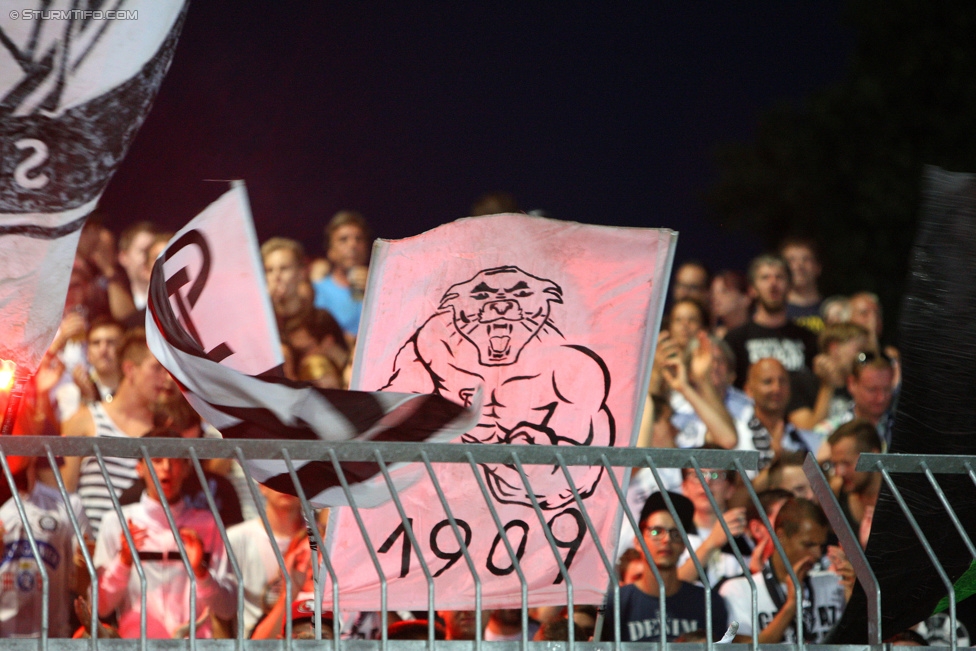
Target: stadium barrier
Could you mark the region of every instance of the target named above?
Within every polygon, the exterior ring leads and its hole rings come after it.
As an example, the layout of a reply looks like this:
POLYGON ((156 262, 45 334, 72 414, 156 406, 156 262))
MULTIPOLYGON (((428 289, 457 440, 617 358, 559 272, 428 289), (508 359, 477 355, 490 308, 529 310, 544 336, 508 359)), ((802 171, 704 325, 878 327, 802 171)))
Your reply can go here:
MULTIPOLYGON (((316 599, 315 640, 291 640, 291 616, 289 611, 284 640, 251 640, 243 638, 243 592, 241 567, 228 546, 227 534, 204 478, 202 459, 235 459, 244 468, 249 490, 256 503, 261 501, 256 483, 247 471, 246 460, 277 459, 286 463, 307 521, 315 522, 315 511, 305 498, 293 462, 318 459, 332 462, 364 537, 368 541, 341 467, 343 462, 376 462, 391 491, 402 521, 408 522, 388 471, 390 463, 422 463, 431 477, 433 463, 466 464, 478 480, 485 503, 522 583, 522 621, 527 622, 527 593, 518 561, 478 471, 478 463, 537 464, 558 467, 568 476, 568 466, 604 466, 620 503, 626 506, 626 485, 621 486, 611 468, 648 468, 660 485, 662 468, 693 468, 717 512, 719 507, 705 480, 702 468, 734 470, 744 475, 758 467, 759 453, 743 451, 486 445, 199 439, 109 439, 14 436, 0 439, 0 463, 22 523, 27 523, 24 505, 14 486, 7 455, 43 457, 56 469, 59 456, 94 456, 106 477, 105 457, 190 459, 227 549, 230 568, 238 583, 238 629, 233 639, 196 639, 196 623, 190 622, 187 640, 146 639, 144 613, 141 622, 143 637, 137 640, 104 639, 96 633, 92 639, 65 639, 48 637, 48 612, 44 611, 39 639, 8 638, 2 642, 4 650, 138 649, 242 650, 324 648, 345 651, 394 648, 409 651, 425 649, 488 649, 492 651, 541 650, 633 650, 653 647, 710 651, 717 643, 668 643, 662 627, 660 640, 654 643, 620 642, 619 623, 602 622, 602 626, 615 626, 613 642, 573 640, 572 627, 568 642, 534 642, 525 636, 516 641, 443 641, 434 639, 433 580, 425 567, 429 593, 428 640, 389 640, 386 633, 387 611, 379 612, 381 638, 376 640, 341 639, 336 629, 332 639, 321 639, 321 599, 316 599)), ((809 455, 803 467, 868 597, 868 645, 818 645, 803 643, 801 611, 797 613, 798 644, 763 644, 763 649, 848 651, 883 648, 879 625, 882 602, 878 583, 818 463, 809 455)), ((856 469, 881 472, 947 585, 952 635, 947 648, 957 648, 955 598, 952 586, 893 483, 890 473, 923 472, 936 490, 952 522, 976 559, 976 551, 952 510, 934 475, 938 473, 968 474, 976 484, 976 459, 963 457, 862 454, 856 469)), ((312 568, 317 596, 321 596, 328 575, 333 601, 342 611, 342 591, 327 553, 321 553, 312 568)), ((615 577, 616 550, 604 550, 578 493, 575 498, 590 538, 595 541, 610 577, 615 577)), ((547 528, 546 534, 553 557, 565 580, 569 612, 573 609, 573 583, 563 563, 558 543, 547 528)), ((196 583, 169 508, 163 505, 179 548, 180 560, 191 579, 191 612, 196 598, 196 583)), ((277 545, 271 545, 284 578, 284 598, 290 602, 297 593, 277 545)), ((475 570, 449 506, 441 493, 441 501, 468 567, 475 570)), ((98 582, 91 552, 84 543, 79 546, 93 586, 98 582)), ((50 601, 49 579, 43 563, 38 563, 44 606, 50 601)), ((325 550, 324 535, 316 527, 308 528, 314 549, 325 550)), ((24 524, 32 556, 42 557, 29 524, 24 524)), ((144 570, 136 552, 133 566, 141 580, 143 604, 146 598, 144 570)), ((366 552, 378 569, 376 544, 369 540, 366 552)), ((753 630, 759 630, 756 618, 756 588, 752 578, 753 630)), ((79 523, 68 508, 76 541, 82 541, 79 523)), ((64 500, 69 497, 59 471, 53 474, 64 500)), ((704 568, 692 554, 702 584, 709 585, 704 568)), ((748 577, 748 560, 733 546, 735 555, 748 577)), ((471 607, 481 619, 480 589, 471 607)), ((258 508, 267 535, 273 539, 267 516, 258 508)), ((686 531, 675 514, 682 541, 690 547, 686 531)), ((758 497, 749 482, 745 482, 750 498, 758 507, 758 497)), ((420 549, 409 526, 403 528, 415 549, 420 549)), ((624 507, 623 516, 639 531, 634 516, 624 507)), ((758 642, 729 646, 758 651, 758 642)), ((123 522, 119 500, 113 497, 113 508, 123 522)), ((123 524, 125 538, 134 547, 131 531, 123 524)), ((97 589, 92 596, 92 612, 97 614, 97 589)), ((778 540, 773 536, 777 554, 786 556, 778 540)), ((800 586, 794 571, 787 564, 794 586, 800 586)), ((543 525, 546 521, 537 503, 534 508, 543 525)), ((705 601, 710 629, 711 599, 705 601)), ((616 580, 607 588, 619 597, 616 580)), ((762 509, 758 510, 766 526, 773 530, 762 509)), ((642 537, 637 536, 644 554, 649 554, 642 537)), ((158 477, 151 471, 152 480, 159 489, 158 477)), ((730 535, 727 525, 719 518, 720 526, 730 535)), ((95 614, 89 624, 97 631, 95 614)))

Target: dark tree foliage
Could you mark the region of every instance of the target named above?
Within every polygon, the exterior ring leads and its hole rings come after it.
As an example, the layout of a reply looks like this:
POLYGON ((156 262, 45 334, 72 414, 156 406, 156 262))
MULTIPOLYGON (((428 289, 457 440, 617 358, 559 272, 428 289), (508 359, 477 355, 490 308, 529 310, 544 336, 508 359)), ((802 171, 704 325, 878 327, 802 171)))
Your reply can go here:
POLYGON ((721 177, 707 197, 717 219, 725 225, 759 234, 770 248, 787 235, 813 236, 821 245, 824 269, 820 287, 827 294, 869 290, 880 294, 886 309, 887 335, 893 334, 920 203, 920 176, 922 165, 931 164, 953 171, 976 172, 976 4, 970 0, 919 2, 915 0, 851 0, 846 15, 856 31, 857 43, 846 80, 809 97, 799 106, 779 106, 762 117, 754 142, 722 146, 717 153, 721 177))

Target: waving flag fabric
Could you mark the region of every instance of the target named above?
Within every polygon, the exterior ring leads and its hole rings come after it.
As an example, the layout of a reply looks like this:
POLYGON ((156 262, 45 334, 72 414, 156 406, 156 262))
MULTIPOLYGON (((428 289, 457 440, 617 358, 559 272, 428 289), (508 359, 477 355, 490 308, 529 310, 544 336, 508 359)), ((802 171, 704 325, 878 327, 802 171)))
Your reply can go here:
POLYGON ((101 2, 95 12, 86 2, 21 0, 0 1, 0 197, 0 320, 4 325, 4 336, 0 341, 0 358, 12 360, 22 369, 36 370, 60 323, 73 259, 81 229, 141 125, 171 61, 186 9, 184 0, 141 0, 101 2))
MULTIPOLYGON (((455 441, 496 445, 625 446, 635 443, 676 234, 671 231, 599 227, 512 214, 464 219, 407 240, 377 243, 374 249, 353 378, 354 387, 365 390, 430 392, 467 405, 480 389, 485 394, 478 424, 455 441)), ((583 510, 592 518, 604 550, 615 550, 618 501, 607 475, 601 467, 574 466, 569 480, 558 467, 524 465, 530 486, 524 484, 515 465, 483 463, 477 467, 528 583, 530 605, 565 604, 567 587, 545 535, 548 528, 571 575, 576 603, 601 604, 609 577, 584 523, 583 510), (574 501, 573 488, 582 496, 583 508, 574 501), (537 516, 533 497, 544 516, 537 516)), ((462 548, 432 483, 426 477, 400 495, 409 522, 402 521, 393 503, 360 512, 388 583, 388 607, 396 609, 427 609, 427 583, 418 558, 422 556, 434 576, 436 608, 471 609, 475 602, 475 578, 462 556, 462 548), (405 532, 409 525, 422 549, 414 549, 405 532)), ((471 468, 463 464, 439 464, 435 471, 482 584, 483 608, 520 607, 520 581, 471 468)), ((335 509, 330 520, 329 547, 338 576, 342 609, 378 610, 381 583, 350 509, 335 509)))
MULTIPOLYGON (((281 350, 243 182, 239 183, 178 232, 153 266, 147 320, 147 337, 151 350, 176 379, 193 407, 226 438, 426 441, 450 440, 475 426, 477 413, 441 396, 328 390, 280 378, 281 350)), ((324 506, 346 503, 330 461, 296 461, 303 489, 314 503, 324 506)), ((367 481, 379 471, 374 463, 351 463, 343 466, 348 482, 356 484, 354 496, 365 505, 376 505, 390 498, 383 484, 367 481)), ((295 492, 284 461, 253 461, 249 467, 256 479, 281 492, 295 492)))

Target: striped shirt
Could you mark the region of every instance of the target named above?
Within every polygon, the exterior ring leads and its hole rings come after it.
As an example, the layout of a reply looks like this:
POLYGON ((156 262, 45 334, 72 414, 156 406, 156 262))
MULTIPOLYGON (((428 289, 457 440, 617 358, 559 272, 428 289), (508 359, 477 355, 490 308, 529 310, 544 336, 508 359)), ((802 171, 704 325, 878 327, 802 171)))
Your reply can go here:
MULTIPOLYGON (((133 484, 138 477, 136 469, 136 458, 119 458, 103 456, 109 479, 107 484, 95 457, 86 457, 81 461, 77 493, 81 499, 87 517, 96 536, 100 527, 101 520, 105 512, 113 509, 111 494, 118 496, 133 484)), ((117 427, 105 411, 103 403, 96 403, 89 406, 90 412, 95 422, 95 437, 128 437, 126 433, 117 427)))

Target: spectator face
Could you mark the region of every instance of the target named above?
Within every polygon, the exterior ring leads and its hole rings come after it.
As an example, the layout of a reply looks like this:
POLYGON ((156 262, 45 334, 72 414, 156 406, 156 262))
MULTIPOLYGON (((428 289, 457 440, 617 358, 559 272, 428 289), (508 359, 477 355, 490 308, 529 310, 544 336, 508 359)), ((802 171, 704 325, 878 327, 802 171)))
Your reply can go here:
POLYGON ((328 260, 336 270, 346 271, 354 267, 365 265, 368 258, 368 244, 366 236, 360 227, 354 224, 346 224, 336 229, 331 235, 327 255, 328 260))
POLYGON ((645 568, 643 564, 640 560, 635 559, 628 564, 621 582, 621 586, 636 583, 642 579, 645 572, 645 568))
POLYGON ((297 296, 299 291, 299 286, 302 280, 302 269, 299 261, 295 259, 294 251, 284 248, 269 252, 264 259, 266 278, 269 293, 273 302, 297 296))
POLYGON ((853 398, 857 414, 874 422, 878 421, 889 407, 892 399, 892 392, 893 370, 889 369, 867 366, 861 369, 860 377, 856 378, 852 375, 848 382, 848 390, 853 398))
MULTIPOLYGON (((162 489, 162 495, 169 504, 177 503, 181 496, 182 486, 189 469, 188 460, 177 458, 159 458, 152 460, 152 465, 162 489)), ((154 500, 161 502, 161 497, 151 477, 147 467, 145 461, 140 459, 137 468, 140 476, 145 482, 148 496, 154 500)))
POLYGON ((750 369, 746 387, 746 392, 755 402, 757 409, 772 414, 784 413, 790 396, 789 374, 778 360, 768 358, 757 361, 750 369))
POLYGON ((868 341, 866 337, 862 336, 857 336, 846 342, 837 343, 830 347, 829 356, 837 362, 839 367, 849 373, 858 354, 868 348, 868 341))
POLYGON ((87 355, 89 363, 101 376, 108 376, 118 372, 118 347, 122 338, 122 329, 113 325, 105 325, 93 328, 89 334, 87 355))
POLYGON ((821 273, 821 266, 811 250, 801 245, 794 245, 786 247, 781 253, 789 266, 793 282, 793 286, 799 289, 815 288, 818 279, 821 273))
POLYGON ((834 475, 842 480, 842 491, 846 493, 855 493, 866 489, 870 484, 872 477, 872 473, 855 470, 860 452, 853 437, 846 437, 832 445, 830 451, 830 458, 834 475))
POLYGON ((675 275, 672 293, 673 299, 677 301, 688 298, 695 300, 703 304, 708 304, 708 275, 706 270, 697 264, 684 264, 678 270, 675 275))
POLYGON ((781 478, 777 486, 771 486, 771 488, 780 488, 792 492, 795 496, 809 500, 816 501, 812 488, 808 479, 800 466, 784 466, 781 470, 781 478))
POLYGON ((740 311, 748 307, 750 300, 748 296, 740 291, 734 286, 729 286, 721 276, 717 276, 712 283, 710 295, 712 312, 715 317, 721 318, 740 311))
POLYGON ((173 381, 168 372, 151 353, 147 353, 145 358, 139 364, 131 363, 129 375, 133 387, 147 405, 152 404, 161 400, 174 391, 173 381))
POLYGON ((783 266, 776 264, 761 264, 756 268, 755 277, 751 289, 751 293, 761 307, 771 313, 777 313, 785 310, 785 301, 790 285, 786 270, 783 266))
POLYGON ((285 493, 279 492, 261 485, 260 490, 265 499, 265 507, 268 512, 285 513, 292 513, 301 508, 301 504, 298 497, 285 493))
MULTIPOLYGON (((476 624, 475 611, 438 611, 445 623, 446 640, 474 640, 476 636, 476 624)), ((485 612, 482 621, 483 625, 487 623, 487 612, 485 612)))
POLYGON ((683 301, 675 304, 671 311, 669 331, 673 340, 684 350, 690 341, 703 327, 701 312, 694 304, 687 301, 683 301))
POLYGON ((713 345, 713 362, 711 372, 711 381, 718 391, 720 395, 724 395, 724 393, 733 382, 734 378, 734 374, 728 360, 718 346, 713 345))
POLYGON ((147 264, 147 252, 154 239, 154 235, 146 230, 136 234, 131 240, 128 248, 119 252, 119 262, 130 279, 137 279, 142 283, 148 283, 149 279, 148 271, 152 266, 147 264))
POLYGON ((678 560, 685 548, 673 518, 667 511, 657 511, 649 516, 645 521, 642 533, 646 544, 652 557, 650 560, 660 569, 676 568, 678 560))
POLYGON ((778 536, 790 565, 794 565, 808 557, 816 561, 822 557, 827 540, 828 529, 811 520, 801 520, 798 529, 793 535, 786 535, 784 531, 777 529, 778 536))
MULTIPOLYGON (((713 508, 704 488, 697 475, 693 469, 683 469, 682 492, 693 504, 697 513, 713 513, 713 508)), ((731 495, 733 488, 732 482, 729 481, 727 471, 719 469, 702 469, 705 480, 711 490, 720 510, 724 510, 728 499, 731 495)))
POLYGON ((850 321, 862 326, 870 333, 877 335, 881 335, 881 326, 880 309, 878 305, 870 296, 860 294, 850 298, 850 304, 851 312, 850 321))

